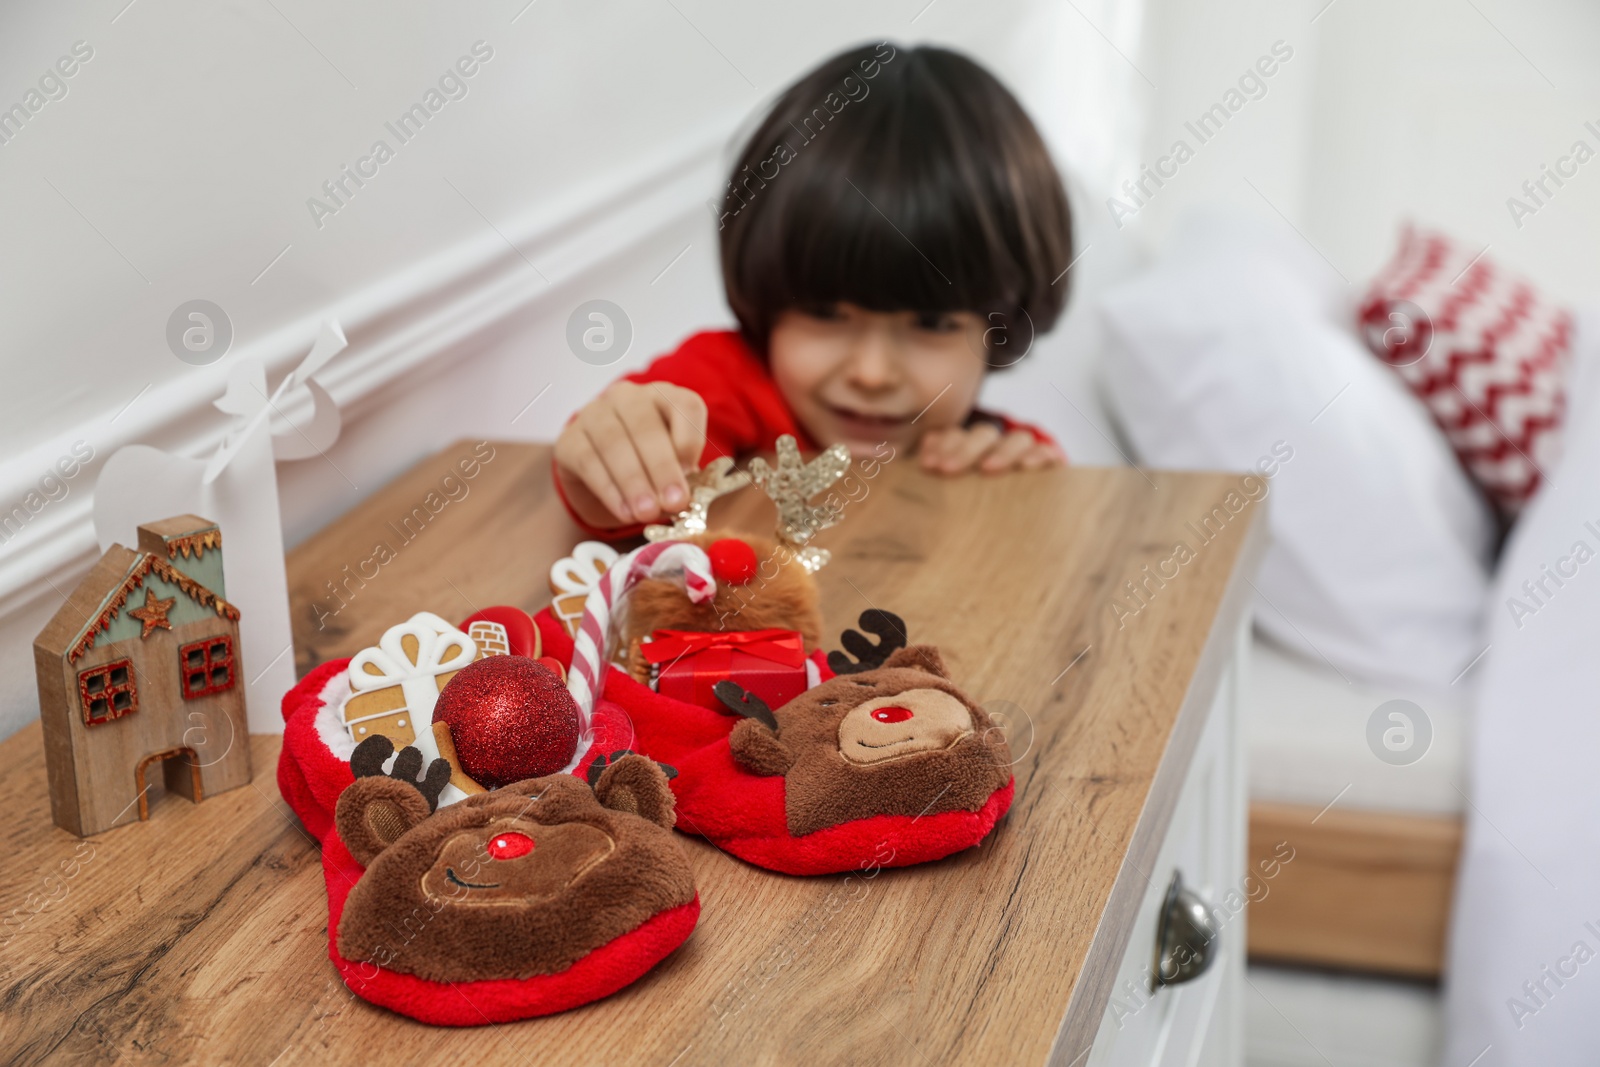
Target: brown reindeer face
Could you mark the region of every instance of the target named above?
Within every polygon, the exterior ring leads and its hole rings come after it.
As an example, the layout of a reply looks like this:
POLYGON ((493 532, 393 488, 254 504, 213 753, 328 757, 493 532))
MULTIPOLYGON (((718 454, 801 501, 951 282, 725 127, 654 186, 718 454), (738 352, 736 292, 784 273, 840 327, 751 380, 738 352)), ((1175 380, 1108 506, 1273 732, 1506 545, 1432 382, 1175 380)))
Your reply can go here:
POLYGON ((1007 744, 985 712, 950 682, 936 649, 915 645, 886 656, 881 667, 839 675, 770 713, 777 730, 753 717, 736 726, 729 740, 735 759, 755 773, 785 777, 786 813, 790 832, 798 836, 847 821, 879 815, 920 815, 959 810, 976 811, 1011 778, 1007 744))
POLYGON ((547 826, 516 814, 491 819, 486 825, 470 827, 446 838, 439 846, 437 859, 422 880, 422 891, 431 901, 469 906, 538 903, 556 898, 598 863, 613 855, 617 843, 601 828, 584 823, 569 823, 547 826))
POLYGON ((850 709, 839 725, 839 750, 844 759, 855 764, 870 765, 949 748, 974 732, 972 716, 966 705, 956 697, 940 689, 918 688, 891 695, 875 697, 850 709))
POLYGON ((340 797, 335 815, 341 838, 366 871, 349 894, 338 928, 338 949, 344 958, 447 982, 554 974, 660 912, 691 901, 696 893, 686 857, 671 833, 674 801, 661 768, 640 755, 625 755, 606 766, 593 788, 567 774, 534 779, 468 798, 433 814, 413 782, 375 774, 362 775, 340 797))

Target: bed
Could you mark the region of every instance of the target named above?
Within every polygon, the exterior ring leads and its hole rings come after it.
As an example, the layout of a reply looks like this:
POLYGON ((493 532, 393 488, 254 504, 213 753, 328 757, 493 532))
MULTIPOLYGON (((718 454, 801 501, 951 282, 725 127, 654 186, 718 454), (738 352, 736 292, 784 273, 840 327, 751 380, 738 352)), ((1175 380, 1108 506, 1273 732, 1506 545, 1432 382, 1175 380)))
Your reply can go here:
POLYGON ((1465 803, 1467 691, 1460 688, 1413 701, 1428 718, 1431 737, 1421 758, 1404 766, 1376 759, 1367 742, 1367 725, 1376 708, 1395 698, 1392 689, 1343 679, 1333 669, 1258 637, 1252 646, 1242 699, 1249 772, 1251 866, 1289 842, 1295 857, 1253 895, 1248 924, 1249 955, 1258 960, 1432 979, 1441 974, 1465 803))

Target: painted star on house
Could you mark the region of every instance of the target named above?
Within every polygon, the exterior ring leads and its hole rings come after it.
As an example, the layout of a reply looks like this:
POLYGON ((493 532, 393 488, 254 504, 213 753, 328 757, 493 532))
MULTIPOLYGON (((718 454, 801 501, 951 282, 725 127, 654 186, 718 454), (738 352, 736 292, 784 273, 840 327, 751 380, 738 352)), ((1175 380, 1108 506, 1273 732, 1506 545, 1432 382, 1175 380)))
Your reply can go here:
POLYGON ((128 615, 140 621, 142 625, 141 640, 148 637, 157 627, 171 630, 172 626, 167 614, 176 603, 176 598, 159 599, 152 589, 145 588, 145 602, 143 607, 129 610, 128 615))

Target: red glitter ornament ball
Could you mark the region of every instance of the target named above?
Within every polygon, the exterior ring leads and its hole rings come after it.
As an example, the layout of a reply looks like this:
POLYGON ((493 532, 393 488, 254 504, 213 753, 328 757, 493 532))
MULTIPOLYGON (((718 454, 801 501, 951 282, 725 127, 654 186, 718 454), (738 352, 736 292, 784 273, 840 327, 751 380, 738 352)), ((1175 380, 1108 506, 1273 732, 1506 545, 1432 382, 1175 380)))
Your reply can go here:
POLYGON ((735 538, 725 538, 713 542, 705 549, 713 575, 719 582, 736 585, 746 584, 757 574, 758 562, 754 549, 747 541, 735 538))
POLYGON ((487 789, 494 789, 526 779, 560 772, 571 759, 578 741, 580 717, 576 702, 554 672, 529 657, 502 655, 477 660, 456 674, 440 693, 432 718, 447 723, 463 772, 487 789))

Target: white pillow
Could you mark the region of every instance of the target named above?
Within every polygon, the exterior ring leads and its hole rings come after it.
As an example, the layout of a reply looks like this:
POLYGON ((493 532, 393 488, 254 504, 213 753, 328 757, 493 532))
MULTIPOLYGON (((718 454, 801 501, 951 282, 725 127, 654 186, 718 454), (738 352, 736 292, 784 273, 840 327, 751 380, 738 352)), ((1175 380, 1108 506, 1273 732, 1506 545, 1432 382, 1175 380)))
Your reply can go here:
POLYGON ((1496 525, 1492 513, 1427 413, 1394 374, 1371 356, 1349 326, 1350 295, 1319 256, 1296 237, 1275 235, 1248 218, 1206 214, 1186 221, 1152 271, 1101 296, 1111 344, 1103 369, 1113 409, 1141 461, 1155 468, 1209 468, 1270 473, 1268 516, 1272 542, 1256 582, 1256 623, 1272 637, 1353 677, 1448 686, 1483 648, 1480 628, 1496 525))

